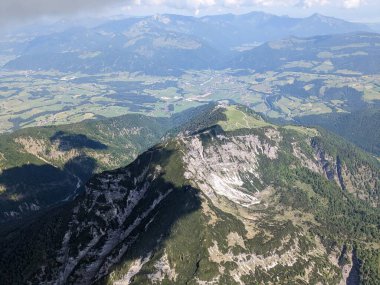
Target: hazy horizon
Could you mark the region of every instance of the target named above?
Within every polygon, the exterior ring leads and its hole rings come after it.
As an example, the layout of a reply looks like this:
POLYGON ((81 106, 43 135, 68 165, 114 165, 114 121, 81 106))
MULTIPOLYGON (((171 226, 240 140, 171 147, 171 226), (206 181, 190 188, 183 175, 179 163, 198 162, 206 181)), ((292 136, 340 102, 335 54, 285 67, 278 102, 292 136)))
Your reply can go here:
POLYGON ((72 21, 86 21, 86 19, 100 19, 104 20, 123 17, 144 16, 158 14, 173 14, 193 16, 201 16, 223 14, 243 14, 251 12, 263 12, 281 16, 297 17, 302 18, 318 13, 327 16, 354 22, 371 23, 380 23, 380 17, 377 12, 380 8, 380 1, 372 0, 340 0, 336 1, 324 0, 203 0, 190 1, 154 0, 140 0, 126 1, 114 0, 110 1, 98 0, 91 0, 79 1, 69 0, 63 1, 31 0, 27 2, 19 0, 5 0, 0 2, 0 29, 10 29, 38 22, 55 22, 63 20, 72 21))

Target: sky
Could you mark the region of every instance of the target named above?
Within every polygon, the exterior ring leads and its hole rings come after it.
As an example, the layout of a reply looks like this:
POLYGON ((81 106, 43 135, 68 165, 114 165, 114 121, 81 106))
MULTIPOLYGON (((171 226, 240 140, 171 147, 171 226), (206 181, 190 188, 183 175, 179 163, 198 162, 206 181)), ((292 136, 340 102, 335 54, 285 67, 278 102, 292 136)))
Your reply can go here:
POLYGON ((68 19, 72 18, 89 17, 111 17, 116 15, 131 16, 150 15, 160 13, 170 13, 199 16, 214 14, 231 13, 239 14, 252 11, 262 11, 279 15, 288 15, 292 17, 303 17, 318 13, 357 22, 380 23, 380 0, 184 0, 180 1, 176 0, 0 0, 0 28, 16 25, 24 24, 41 19, 51 19, 58 20, 62 18, 68 19))

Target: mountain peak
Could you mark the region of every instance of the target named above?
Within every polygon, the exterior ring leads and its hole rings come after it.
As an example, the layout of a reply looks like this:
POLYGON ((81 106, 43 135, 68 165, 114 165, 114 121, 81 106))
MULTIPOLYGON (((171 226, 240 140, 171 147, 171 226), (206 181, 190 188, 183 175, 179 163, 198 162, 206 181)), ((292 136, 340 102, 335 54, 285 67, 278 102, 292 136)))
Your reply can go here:
POLYGON ((218 105, 222 110, 222 114, 225 114, 225 119, 218 122, 219 125, 226 131, 241 129, 248 129, 264 127, 273 127, 273 125, 265 121, 261 116, 256 113, 252 112, 251 110, 244 106, 238 105, 226 105, 222 103, 222 105, 218 105))
POLYGON ((180 127, 180 132, 187 133, 185 134, 197 133, 201 131, 215 126, 219 126, 225 131, 232 131, 242 129, 249 129, 265 127, 275 127, 275 126, 265 121, 260 115, 244 105, 237 104, 228 100, 219 100, 221 101, 214 102, 199 108, 196 116, 188 122, 187 122, 180 127))
POLYGON ((304 19, 318 22, 330 25, 331 26, 343 24, 343 23, 350 24, 352 25, 353 24, 344 20, 333 17, 327 16, 319 13, 315 13, 310 16, 304 19))
POLYGON ((47 215, 49 220, 31 225, 30 232, 51 234, 31 234, 10 244, 1 244, 0 261, 15 265, 25 261, 25 266, 15 266, 3 271, 7 284, 22 283, 23 276, 29 276, 32 283, 77 284, 132 284, 157 284, 167 279, 167 284, 250 284, 249 279, 261 284, 268 284, 277 280, 299 280, 306 284, 322 283, 339 284, 343 279, 338 257, 343 255, 348 265, 343 270, 350 270, 354 265, 352 244, 349 251, 342 251, 342 246, 357 237, 365 248, 367 240, 362 237, 366 231, 374 231, 373 238, 367 236, 369 244, 378 236, 376 224, 380 216, 371 205, 358 200, 378 201, 377 193, 359 186, 378 184, 378 167, 372 165, 367 157, 328 135, 294 126, 281 127, 270 124, 244 106, 232 104, 228 101, 221 101, 203 107, 196 115, 197 119, 189 125, 198 132, 183 132, 146 151, 127 167, 97 175, 86 184, 86 190, 67 209, 47 215), (30 263, 30 252, 42 253, 34 258, 35 262, 30 263), (47 244, 50 248, 40 248, 40 244, 47 244), (369 217, 364 222, 362 216, 369 217))
POLYGON ((171 23, 171 20, 169 16, 161 14, 157 14, 153 16, 152 15, 152 19, 160 23, 167 25, 171 23))
POLYGON ((327 17, 322 14, 318 13, 316 13, 312 14, 309 18, 325 18, 327 17))

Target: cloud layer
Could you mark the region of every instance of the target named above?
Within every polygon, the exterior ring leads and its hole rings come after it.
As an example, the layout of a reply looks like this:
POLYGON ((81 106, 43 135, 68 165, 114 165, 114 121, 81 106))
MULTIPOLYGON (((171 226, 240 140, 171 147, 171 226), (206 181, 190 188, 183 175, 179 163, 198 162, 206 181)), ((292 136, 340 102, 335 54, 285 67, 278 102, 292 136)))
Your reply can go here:
POLYGON ((363 4, 364 0, 186 0, 182 1, 168 0, 132 0, 134 1, 129 1, 131 5, 165 5, 171 7, 183 9, 195 9, 213 7, 237 7, 242 6, 261 7, 290 6, 294 6, 308 8, 319 6, 331 5, 340 6, 346 8, 358 8, 363 4))

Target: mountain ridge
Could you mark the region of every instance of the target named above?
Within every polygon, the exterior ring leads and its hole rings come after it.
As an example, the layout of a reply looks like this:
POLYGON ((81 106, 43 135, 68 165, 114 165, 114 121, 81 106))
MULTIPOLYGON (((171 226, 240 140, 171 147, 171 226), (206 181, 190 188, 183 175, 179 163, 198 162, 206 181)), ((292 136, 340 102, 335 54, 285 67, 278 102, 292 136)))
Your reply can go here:
MULTIPOLYGON (((329 135, 313 129, 294 126, 281 127, 269 124, 243 107, 220 104, 204 112, 209 114, 210 120, 204 119, 197 130, 181 133, 146 151, 127 167, 97 175, 86 185, 86 189, 60 217, 61 223, 48 225, 59 231, 50 237, 55 245, 38 251, 35 244, 30 252, 38 254, 30 256, 19 245, 6 246, 13 234, 8 233, 0 239, 2 246, 1 274, 10 282, 22 282, 22 277, 35 282, 54 282, 58 284, 155 284, 165 282, 169 284, 202 284, 206 283, 229 284, 251 284, 252 280, 268 284, 283 281, 284 285, 292 281, 298 284, 325 282, 336 284, 350 277, 344 272, 360 271, 362 280, 378 280, 379 276, 372 270, 370 276, 365 275, 363 270, 371 270, 372 262, 363 262, 362 268, 355 265, 354 259, 370 260, 369 245, 379 243, 376 226, 379 214, 378 162, 362 152, 345 145, 329 135), (17 266, 22 268, 23 260, 34 265, 22 270, 22 274, 15 274, 17 266), (12 255, 12 246, 19 246, 18 254, 12 255), (345 261, 339 266, 339 256, 343 256, 345 261), (43 254, 48 249, 52 254, 43 254)), ((380 254, 374 249, 373 254, 380 254)))
POLYGON ((184 69, 200 69, 217 68, 222 65, 221 56, 230 56, 237 53, 232 49, 246 48, 246 46, 286 38, 290 36, 308 37, 317 35, 356 32, 368 32, 372 30, 364 25, 352 23, 337 19, 319 15, 315 15, 305 18, 294 18, 258 13, 250 13, 242 15, 225 15, 196 17, 167 14, 110 21, 94 28, 75 28, 62 32, 34 38, 18 56, 4 65, 5 70, 57 70, 75 72, 93 73, 119 71, 143 72, 149 74, 162 74, 171 75, 180 73, 184 69), (49 59, 40 61, 42 56, 49 59), (191 62, 182 58, 192 58, 191 62))

